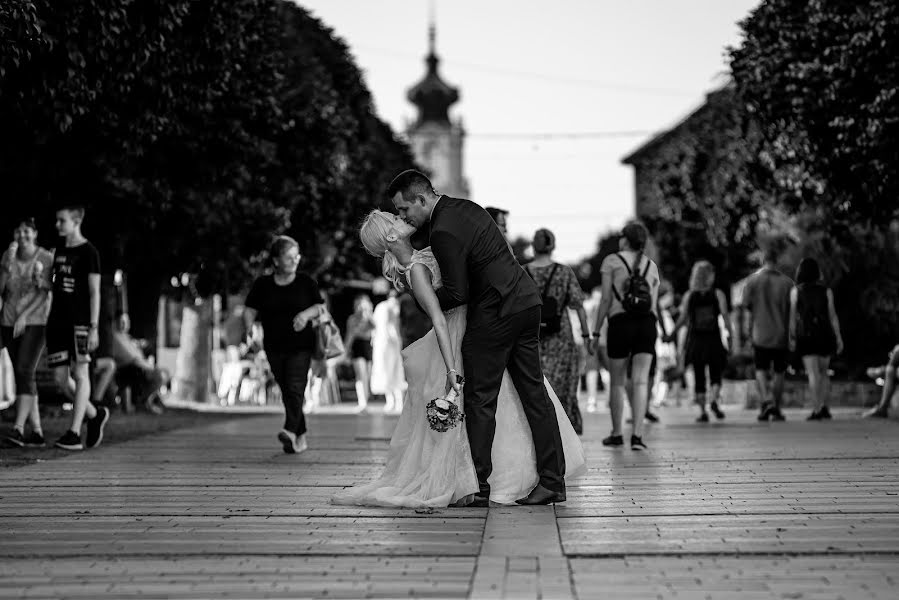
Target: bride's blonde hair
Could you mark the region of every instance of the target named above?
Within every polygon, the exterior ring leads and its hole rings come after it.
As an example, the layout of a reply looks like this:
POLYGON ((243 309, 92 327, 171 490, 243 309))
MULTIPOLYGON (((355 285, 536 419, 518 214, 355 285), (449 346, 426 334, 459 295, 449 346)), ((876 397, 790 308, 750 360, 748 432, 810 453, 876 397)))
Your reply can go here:
POLYGON ((394 218, 392 214, 379 210, 373 210, 364 220, 360 228, 359 236, 363 246, 369 254, 382 258, 382 273, 385 278, 392 283, 393 287, 399 291, 404 291, 403 275, 405 271, 393 253, 389 251, 387 246, 388 242, 387 237, 394 224, 394 218))

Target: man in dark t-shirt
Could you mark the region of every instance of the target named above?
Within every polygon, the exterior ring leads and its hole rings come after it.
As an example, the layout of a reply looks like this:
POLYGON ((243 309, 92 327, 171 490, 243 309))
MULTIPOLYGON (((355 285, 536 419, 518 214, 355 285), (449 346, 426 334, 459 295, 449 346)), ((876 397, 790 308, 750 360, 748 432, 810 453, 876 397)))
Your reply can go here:
POLYGON ((81 234, 81 226, 84 216, 84 207, 69 204, 56 212, 56 226, 61 239, 54 256, 53 271, 52 303, 46 330, 48 364, 52 368, 57 386, 74 404, 72 426, 54 445, 67 450, 82 450, 85 445, 89 448, 98 446, 102 440, 104 427, 110 412, 104 407, 96 408, 90 401, 91 388, 89 371, 90 353, 97 348, 100 305, 100 260, 98 250, 81 234), (87 423, 87 436, 83 445, 80 431, 86 417, 87 423))
POLYGON ((254 284, 245 300, 245 307, 255 310, 263 329, 263 342, 266 352, 289 353, 303 351, 312 352, 315 346, 315 332, 313 327, 306 327, 300 331, 295 331, 293 323, 297 314, 313 305, 323 303, 317 283, 308 274, 298 272, 292 282, 287 285, 277 285, 272 275, 260 277, 254 284))

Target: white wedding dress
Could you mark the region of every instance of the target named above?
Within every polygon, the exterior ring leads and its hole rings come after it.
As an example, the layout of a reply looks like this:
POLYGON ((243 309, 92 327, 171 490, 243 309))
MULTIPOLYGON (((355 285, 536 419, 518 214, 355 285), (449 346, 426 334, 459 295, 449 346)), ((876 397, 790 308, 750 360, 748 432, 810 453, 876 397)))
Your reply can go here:
MULTIPOLYGON (((380 477, 372 482, 343 490, 332 498, 333 504, 398 507, 444 507, 475 494, 479 489, 464 422, 442 433, 430 430, 426 415, 426 405, 430 400, 444 395, 446 367, 433 329, 403 350, 404 371, 408 385, 404 405, 390 443, 386 466, 380 477)), ((492 450, 492 473, 489 479, 492 502, 507 504, 527 495, 538 484, 533 441, 519 396, 507 371, 499 393, 496 417, 496 429, 492 450)), ((555 409, 564 449, 567 482, 583 474, 586 468, 582 445, 555 393, 544 377, 544 382, 555 409)), ((467 307, 463 306, 446 312, 450 340, 457 356, 461 356, 461 346, 466 327, 467 307)), ((435 290, 441 286, 440 272, 430 247, 414 253, 412 263, 422 263, 430 269, 435 290)), ((464 402, 457 401, 464 411, 464 402)))

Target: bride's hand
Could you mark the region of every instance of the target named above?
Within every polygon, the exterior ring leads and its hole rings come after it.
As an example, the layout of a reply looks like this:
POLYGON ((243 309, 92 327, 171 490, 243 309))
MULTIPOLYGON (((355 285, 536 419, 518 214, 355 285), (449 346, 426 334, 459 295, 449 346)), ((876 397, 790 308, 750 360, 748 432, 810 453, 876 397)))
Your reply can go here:
POLYGON ((446 379, 445 394, 448 394, 451 389, 455 391, 457 394, 461 394, 462 386, 459 380, 458 374, 456 370, 452 369, 446 374, 446 379))

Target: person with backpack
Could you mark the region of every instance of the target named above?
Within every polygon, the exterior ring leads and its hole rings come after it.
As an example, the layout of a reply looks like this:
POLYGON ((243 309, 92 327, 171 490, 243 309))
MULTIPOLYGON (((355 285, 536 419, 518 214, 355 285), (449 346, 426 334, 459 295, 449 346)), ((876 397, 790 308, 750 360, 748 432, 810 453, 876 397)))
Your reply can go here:
POLYGON ((680 314, 673 331, 665 340, 672 341, 678 330, 686 324, 687 334, 685 346, 685 365, 693 365, 695 384, 695 401, 702 409, 697 421, 703 423, 710 421, 706 407, 707 393, 706 368, 708 372, 710 409, 718 420, 724 419, 725 415, 719 406, 722 379, 722 375, 727 362, 727 349, 722 341, 718 317, 725 316, 724 321, 728 334, 727 338, 728 342, 733 338, 730 322, 727 318, 727 302, 723 291, 714 288, 715 274, 714 267, 707 261, 703 260, 695 263, 691 271, 690 288, 683 298, 680 314))
MULTIPOLYGON (((602 443, 607 446, 622 446, 624 442, 622 432, 623 406, 628 362, 632 359, 633 392, 630 396, 632 415, 644 415, 648 396, 649 374, 657 336, 657 304, 660 281, 658 266, 643 253, 649 236, 643 223, 631 222, 624 227, 619 244, 620 251, 605 258, 601 266, 602 288, 602 299, 594 327, 593 344, 597 343, 600 328, 608 316, 607 350, 610 361, 610 405, 612 432, 602 443)), ((632 450, 643 450, 647 448, 642 438, 644 419, 635 417, 630 441, 632 450)))
POLYGON ((583 434, 583 420, 578 404, 577 394, 579 379, 579 353, 568 312, 569 308, 576 311, 581 327, 583 340, 589 341, 589 325, 584 307, 585 295, 572 268, 552 261, 552 253, 555 248, 555 236, 549 229, 536 230, 532 243, 535 257, 525 268, 540 289, 542 299, 540 333, 540 357, 544 374, 556 393, 577 435, 583 434))
POLYGON ((816 407, 806 420, 821 420, 832 419, 827 402, 830 384, 828 372, 831 356, 841 353, 843 348, 839 319, 836 313, 832 291, 822 284, 820 268, 816 260, 805 257, 799 264, 796 274, 796 284, 790 292, 789 335, 789 349, 801 357, 809 382, 809 388, 816 407))

